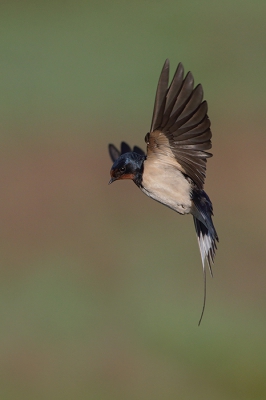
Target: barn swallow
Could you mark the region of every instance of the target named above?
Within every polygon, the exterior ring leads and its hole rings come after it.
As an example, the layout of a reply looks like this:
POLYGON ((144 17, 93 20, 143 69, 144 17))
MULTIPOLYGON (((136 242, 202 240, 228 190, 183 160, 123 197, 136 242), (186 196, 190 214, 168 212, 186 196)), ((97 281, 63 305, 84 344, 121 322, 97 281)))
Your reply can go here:
POLYGON ((144 137, 147 145, 147 153, 135 145, 132 150, 126 143, 122 141, 120 152, 113 144, 109 144, 109 153, 113 163, 110 173, 111 177, 109 183, 124 179, 130 179, 148 196, 182 215, 192 213, 202 261, 204 281, 204 300, 199 325, 203 316, 206 300, 206 265, 208 266, 212 277, 212 266, 217 248, 218 236, 212 221, 213 210, 211 200, 203 189, 205 177, 207 159, 213 155, 206 151, 212 148, 211 139, 210 121, 207 114, 207 102, 203 100, 203 90, 200 84, 194 88, 194 78, 190 71, 184 78, 184 69, 182 63, 179 63, 169 87, 169 60, 166 60, 161 72, 157 88, 150 132, 144 137))

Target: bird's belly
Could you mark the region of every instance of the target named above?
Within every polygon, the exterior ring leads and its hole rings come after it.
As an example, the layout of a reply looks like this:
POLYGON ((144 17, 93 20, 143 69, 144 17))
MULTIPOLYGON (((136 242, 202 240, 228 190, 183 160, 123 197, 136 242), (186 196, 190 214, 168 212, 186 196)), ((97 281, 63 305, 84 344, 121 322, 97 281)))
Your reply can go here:
POLYGON ((181 172, 176 168, 170 165, 163 165, 159 163, 150 163, 144 162, 144 170, 141 190, 148 196, 174 210, 181 214, 186 214, 190 212, 191 208, 191 202, 190 193, 191 189, 190 184, 181 172))

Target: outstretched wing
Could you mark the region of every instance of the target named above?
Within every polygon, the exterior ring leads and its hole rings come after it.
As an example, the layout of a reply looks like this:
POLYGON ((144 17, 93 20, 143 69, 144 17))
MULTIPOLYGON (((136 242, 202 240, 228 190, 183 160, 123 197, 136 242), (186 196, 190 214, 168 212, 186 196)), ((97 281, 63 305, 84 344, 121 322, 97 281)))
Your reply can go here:
POLYGON ((162 162, 171 163, 195 182, 199 188, 203 187, 205 176, 207 158, 213 155, 205 151, 211 149, 211 138, 210 121, 207 114, 207 103, 203 99, 203 90, 201 85, 194 87, 194 80, 190 71, 184 79, 184 67, 180 62, 169 87, 168 88, 169 74, 169 60, 165 61, 159 80, 156 95, 154 108, 150 132, 146 135, 145 140, 147 144, 147 161, 157 158, 162 162))
POLYGON ((113 162, 117 160, 120 156, 122 154, 132 151, 145 156, 145 152, 137 146, 133 146, 133 151, 130 146, 126 143, 125 142, 121 142, 121 150, 119 151, 113 144, 109 144, 108 146, 109 154, 113 162))

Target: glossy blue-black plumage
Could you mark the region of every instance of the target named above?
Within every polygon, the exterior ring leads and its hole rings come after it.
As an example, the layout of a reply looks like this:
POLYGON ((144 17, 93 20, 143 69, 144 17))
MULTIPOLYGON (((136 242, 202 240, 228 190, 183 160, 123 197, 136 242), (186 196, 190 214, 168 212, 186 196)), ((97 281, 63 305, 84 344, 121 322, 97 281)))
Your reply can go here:
POLYGON ((126 143, 125 142, 121 142, 121 150, 119 151, 113 144, 109 144, 108 146, 109 154, 113 162, 118 159, 120 155, 127 153, 133 152, 145 157, 146 157, 146 155, 144 151, 140 148, 138 146, 134 146, 133 149, 126 143))
POLYGON ((121 179, 132 179, 137 186, 141 186, 142 177, 143 171, 143 163, 145 159, 145 155, 142 155, 135 152, 126 152, 118 157, 115 161, 110 171, 111 177, 110 183, 116 180, 121 179))

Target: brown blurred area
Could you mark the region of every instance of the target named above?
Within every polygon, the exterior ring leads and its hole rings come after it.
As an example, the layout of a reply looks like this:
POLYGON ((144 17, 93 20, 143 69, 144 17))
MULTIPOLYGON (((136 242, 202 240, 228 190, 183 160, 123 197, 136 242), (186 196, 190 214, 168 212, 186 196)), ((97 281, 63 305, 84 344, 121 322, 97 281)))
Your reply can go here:
POLYGON ((7 399, 216 399, 264 399, 266 395, 265 236, 264 188, 266 136, 264 131, 265 115, 265 5, 234 1, 219 4, 211 2, 111 2, 16 2, 2 3, 1 22, 1 75, 0 218, 1 222, 0 281, 0 399, 7 399), (109 141, 118 147, 122 140, 145 149, 144 137, 149 128, 158 77, 165 58, 170 58, 172 74, 179 60, 193 73, 196 84, 202 82, 212 124, 214 157, 208 160, 206 190, 214 205, 214 220, 220 239, 214 270, 214 279, 208 278, 206 311, 201 326, 197 326, 203 298, 202 269, 192 218, 180 216, 144 196, 132 182, 118 182, 108 186, 111 163, 107 151, 109 141))

